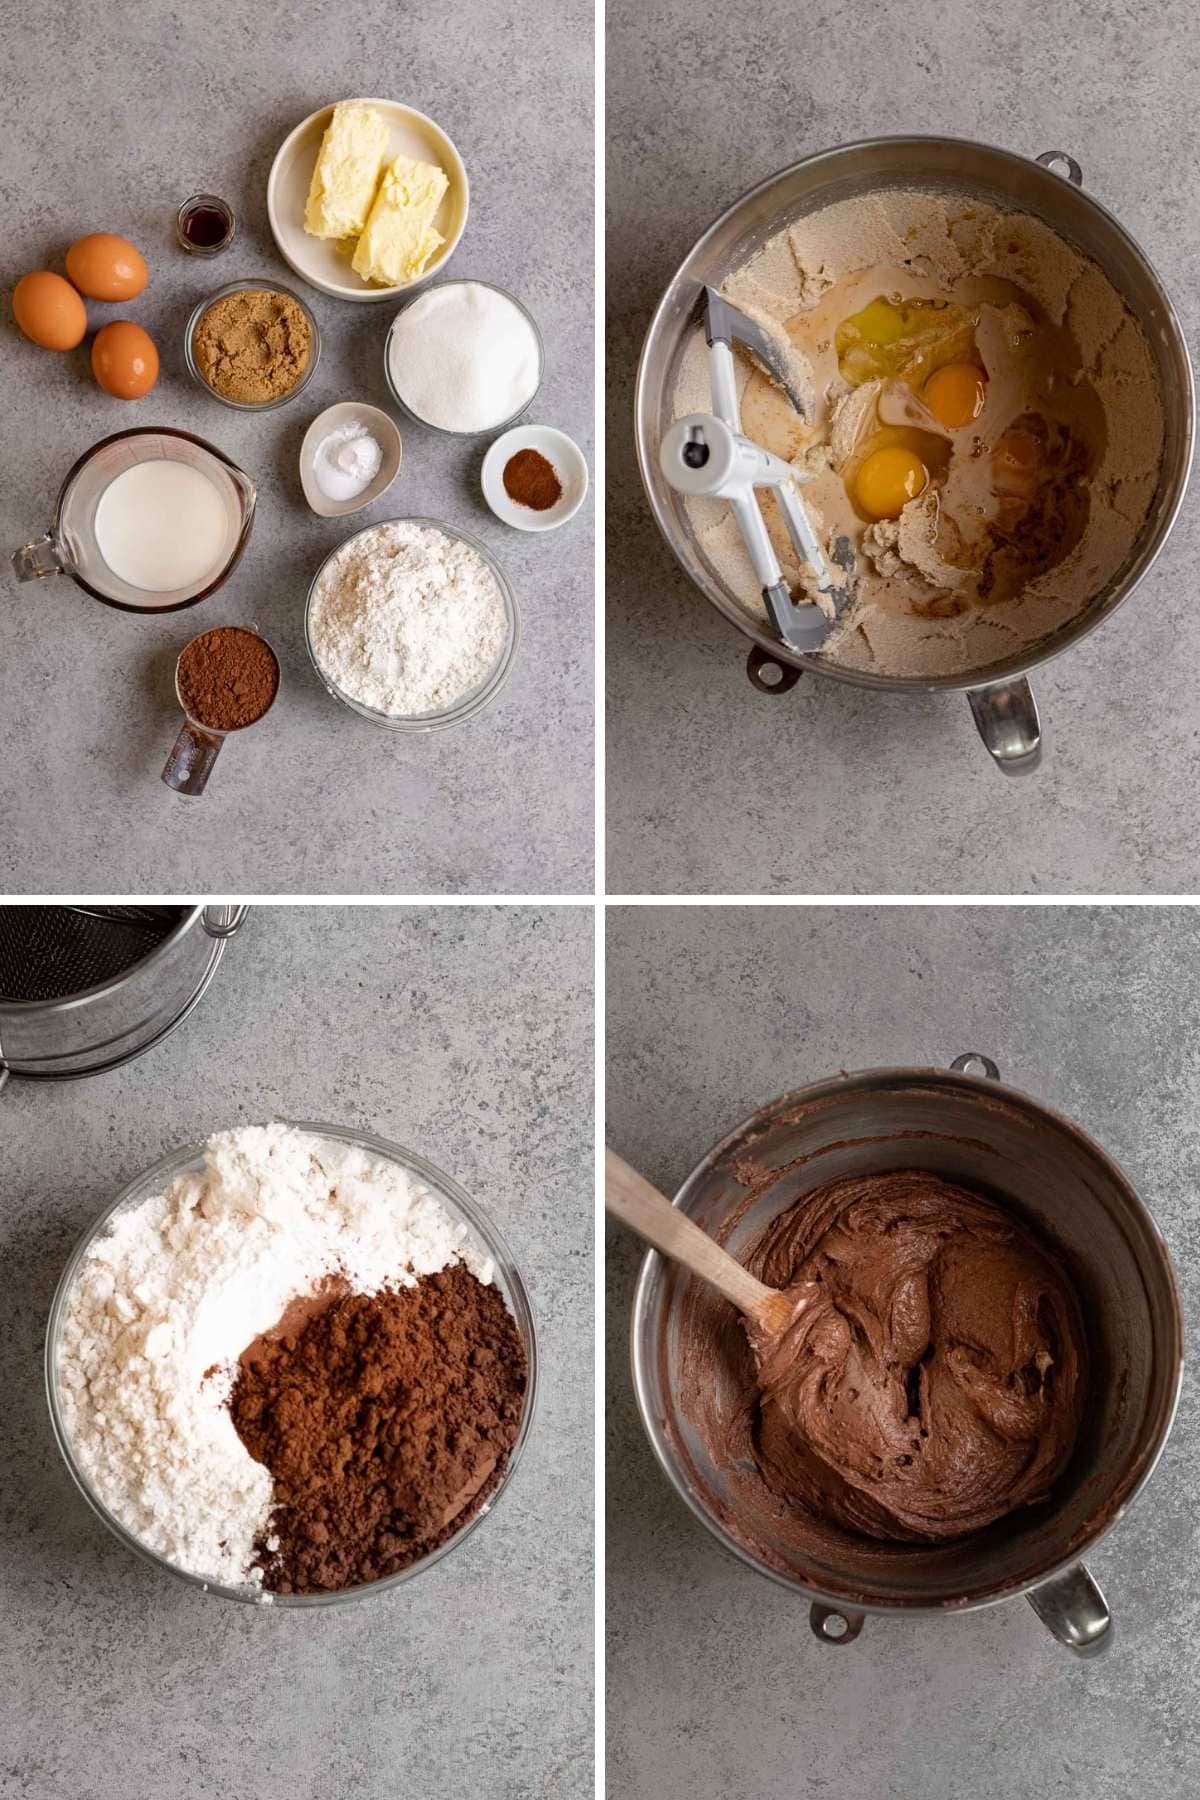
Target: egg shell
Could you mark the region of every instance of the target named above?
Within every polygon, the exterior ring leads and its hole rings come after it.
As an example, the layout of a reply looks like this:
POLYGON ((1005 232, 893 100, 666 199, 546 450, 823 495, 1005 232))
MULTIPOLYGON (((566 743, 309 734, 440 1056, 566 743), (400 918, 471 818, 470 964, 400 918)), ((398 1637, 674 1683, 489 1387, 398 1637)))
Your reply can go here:
POLYGON ((99 301, 125 301, 133 298, 145 288, 148 278, 147 265, 138 250, 122 236, 108 233, 92 233, 74 242, 66 254, 66 269, 70 280, 82 294, 99 301))
POLYGON ((72 286, 61 275, 48 271, 36 271, 21 277, 13 291, 12 304, 16 323, 27 338, 44 348, 62 351, 72 349, 81 342, 87 329, 87 315, 83 300, 72 286))
POLYGON ((159 373, 159 357, 153 341, 143 328, 129 320, 115 320, 98 331, 92 345, 91 358, 93 372, 98 383, 105 392, 116 398, 127 400, 140 398, 153 387, 159 373))

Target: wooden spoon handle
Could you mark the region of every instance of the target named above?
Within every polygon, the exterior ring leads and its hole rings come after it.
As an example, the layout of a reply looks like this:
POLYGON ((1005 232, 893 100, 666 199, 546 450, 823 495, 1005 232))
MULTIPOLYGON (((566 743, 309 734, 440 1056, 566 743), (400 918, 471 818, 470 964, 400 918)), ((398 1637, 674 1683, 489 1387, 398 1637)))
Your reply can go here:
POLYGON ((662 1253, 674 1259, 714 1287, 743 1313, 757 1319, 771 1315, 779 1293, 758 1280, 612 1150, 606 1149, 606 1208, 614 1217, 662 1253))

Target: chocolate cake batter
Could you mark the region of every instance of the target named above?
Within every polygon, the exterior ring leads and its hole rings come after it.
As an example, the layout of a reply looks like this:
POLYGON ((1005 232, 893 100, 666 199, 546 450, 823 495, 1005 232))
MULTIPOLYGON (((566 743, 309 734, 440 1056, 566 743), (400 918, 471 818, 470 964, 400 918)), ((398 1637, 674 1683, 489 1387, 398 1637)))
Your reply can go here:
POLYGON ((1079 1427, 1084 1389, 1084 1334, 1073 1287, 1054 1253, 1022 1222, 979 1196, 925 1172, 906 1171, 838 1181, 808 1196, 770 1224, 748 1264, 771 1287, 808 1285, 808 1303, 784 1335, 756 1348, 759 1375, 730 1419, 719 1460, 753 1464, 778 1500, 850 1531, 893 1542, 945 1541, 966 1536, 1047 1495, 1069 1459, 1079 1427))

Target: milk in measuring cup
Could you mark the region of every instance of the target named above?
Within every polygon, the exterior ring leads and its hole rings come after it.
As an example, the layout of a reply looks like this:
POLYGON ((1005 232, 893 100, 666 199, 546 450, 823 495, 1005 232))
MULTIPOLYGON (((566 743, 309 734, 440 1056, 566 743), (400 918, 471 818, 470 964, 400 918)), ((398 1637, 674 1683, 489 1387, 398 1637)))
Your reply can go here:
POLYGON ((100 496, 94 520, 94 535, 102 558, 114 575, 131 587, 161 594, 204 585, 219 574, 230 555, 230 524, 225 499, 204 471, 188 463, 161 458, 138 463, 117 475, 100 496))

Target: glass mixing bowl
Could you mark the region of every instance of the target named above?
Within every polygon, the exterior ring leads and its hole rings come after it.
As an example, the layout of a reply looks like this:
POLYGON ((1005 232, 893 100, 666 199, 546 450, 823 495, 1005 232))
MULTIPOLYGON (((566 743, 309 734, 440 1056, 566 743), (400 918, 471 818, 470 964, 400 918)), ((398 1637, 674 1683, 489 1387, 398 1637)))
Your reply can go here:
POLYGON ((393 400, 400 412, 412 422, 446 437, 466 440, 499 434, 514 425, 530 411, 540 391, 545 372, 545 346, 539 326, 528 308, 513 294, 493 283, 466 278, 456 278, 425 289, 405 301, 392 321, 385 344, 384 355, 385 380, 393 400), (404 313, 431 293, 454 285, 484 287, 508 300, 526 319, 536 340, 538 363, 536 385, 526 400, 509 416, 486 426, 465 430, 458 430, 433 423, 418 412, 406 401, 400 390, 392 368, 392 350, 397 324, 404 313))
POLYGON ((366 720, 394 731, 430 731, 464 723, 486 708, 497 696, 512 673, 520 642, 520 616, 514 592, 502 568, 482 542, 467 531, 428 517, 382 519, 362 528, 331 550, 314 574, 307 595, 304 620, 305 643, 315 672, 330 695, 366 720), (314 596, 321 577, 333 559, 358 537, 391 524, 408 524, 433 528, 469 546, 484 560, 499 586, 507 622, 507 639, 494 666, 483 680, 442 710, 412 715, 389 715, 367 706, 341 690, 319 662, 312 640, 311 617, 314 596))
POLYGON ((180 1568, 144 1545, 111 1513, 76 1460, 63 1413, 58 1378, 58 1357, 70 1291, 87 1250, 108 1228, 115 1215, 163 1191, 177 1176, 202 1169, 204 1145, 191 1145, 168 1154, 129 1184, 84 1234, 67 1263, 53 1298, 46 1335, 45 1376, 50 1417, 56 1441, 76 1486, 96 1514, 122 1544, 190 1586, 239 1602, 303 1608, 360 1600, 395 1588, 432 1566, 461 1544, 493 1509, 510 1482, 528 1438, 536 1403, 537 1361, 534 1324, 527 1292, 512 1255, 494 1224, 456 1182, 422 1157, 385 1139, 320 1122, 286 1121, 300 1131, 355 1147, 401 1166, 433 1189, 453 1220, 464 1225, 495 1263, 495 1280, 520 1330, 528 1362, 528 1379, 524 1410, 514 1446, 501 1481, 478 1511, 449 1540, 396 1574, 354 1588, 303 1595, 270 1594, 251 1586, 226 1586, 180 1568))

